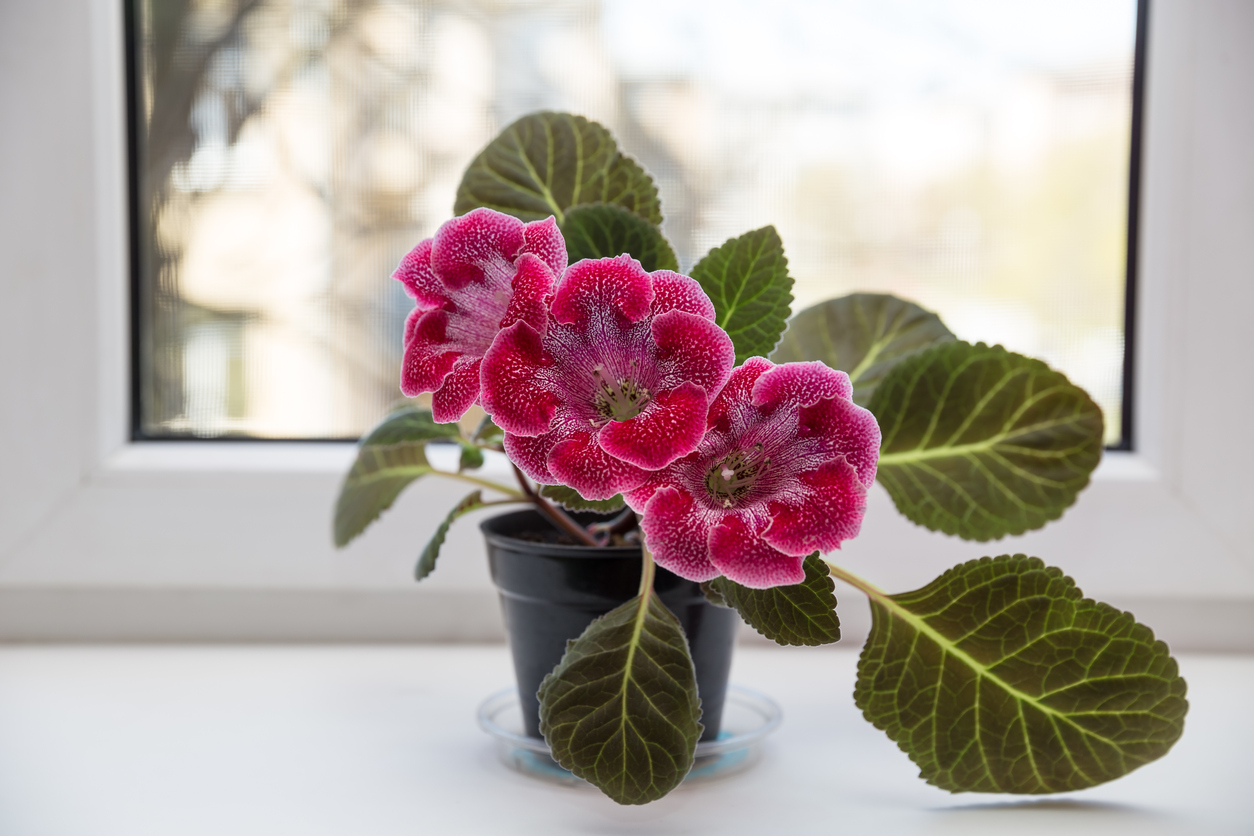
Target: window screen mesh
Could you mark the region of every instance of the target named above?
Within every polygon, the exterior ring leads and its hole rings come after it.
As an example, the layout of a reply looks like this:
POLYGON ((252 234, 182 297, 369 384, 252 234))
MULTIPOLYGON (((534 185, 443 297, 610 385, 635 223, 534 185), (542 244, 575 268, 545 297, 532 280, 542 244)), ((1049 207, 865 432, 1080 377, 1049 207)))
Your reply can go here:
POLYGON ((685 269, 726 238, 768 224, 779 228, 796 281, 794 309, 860 289, 896 293, 937 311, 959 338, 995 342, 1050 362, 1092 393, 1107 413, 1108 441, 1120 440, 1127 207, 1135 3, 1128 0, 937 2, 933 0, 710 2, 607 0, 396 2, 145 0, 134 7, 138 215, 138 430, 141 436, 355 438, 397 401, 402 325, 411 303, 389 276, 402 255, 449 218, 461 170, 503 125, 536 108, 578 112, 605 124, 658 181, 668 235, 685 269))

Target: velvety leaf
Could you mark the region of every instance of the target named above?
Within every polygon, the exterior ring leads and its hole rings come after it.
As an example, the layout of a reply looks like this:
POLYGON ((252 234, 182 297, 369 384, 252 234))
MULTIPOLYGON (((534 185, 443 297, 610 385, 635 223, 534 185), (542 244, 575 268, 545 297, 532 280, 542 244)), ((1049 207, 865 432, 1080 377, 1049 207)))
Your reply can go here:
POLYGON ((484 456, 482 450, 474 444, 463 440, 458 439, 461 450, 459 460, 459 471, 470 470, 476 469, 483 466, 484 462, 484 456))
POLYGON ((953 568, 922 589, 901 595, 871 595, 872 631, 859 662, 855 701, 866 717, 908 753, 928 782, 951 792, 1051 793, 1080 789, 1115 779, 1164 755, 1181 735, 1187 706, 1185 684, 1166 645, 1130 614, 1084 597, 1071 579, 1036 558, 1019 555, 975 560, 953 568))
POLYGON ((650 590, 594 621, 577 640, 571 641, 561 662, 543 681, 538 693, 540 704, 540 730, 559 764, 594 785, 619 804, 644 804, 662 797, 677 786, 689 772, 702 729, 694 667, 680 623, 650 590))
POLYGON ((355 461, 342 484, 335 508, 333 532, 335 544, 341 548, 356 537, 385 510, 391 506, 399 494, 409 483, 433 471, 425 455, 426 442, 437 439, 456 439, 459 435, 457 424, 435 424, 428 410, 407 406, 390 414, 361 441, 355 461))
POLYGON ((767 356, 776 345, 785 326, 792 300, 791 290, 793 281, 789 273, 781 239, 772 225, 731 239, 711 251, 695 265, 691 273, 712 300, 716 310, 716 322, 732 337, 738 365, 750 356, 767 356))
POLYGON ((460 432, 457 423, 440 424, 433 421, 430 409, 411 405, 406 405, 390 413, 359 442, 360 447, 373 446, 382 446, 406 442, 414 442, 444 439, 458 439, 460 432))
POLYGON ((451 524, 460 517, 477 509, 485 507, 481 492, 477 490, 464 497, 446 516, 441 522, 421 553, 415 571, 415 579, 420 581, 430 574, 434 569, 441 548, 444 542, 451 524))
POLYGON ((579 511, 588 510, 607 513, 621 509, 625 504, 620 494, 605 500, 587 500, 572 488, 558 485, 542 485, 540 489, 540 495, 567 509, 579 511))
POLYGON ((722 576, 701 585, 711 603, 734 608, 746 622, 764 636, 781 645, 819 646, 840 640, 840 624, 835 611, 837 604, 828 566, 815 552, 804 560, 805 580, 800 584, 762 589, 747 588, 722 576))
POLYGON ((478 207, 487 207, 527 221, 541 220, 552 215, 562 224, 567 209, 580 204, 603 203, 620 206, 657 225, 662 220, 656 188, 651 178, 635 161, 621 154, 611 134, 602 126, 583 117, 562 113, 542 112, 526 116, 509 125, 471 162, 458 188, 454 211, 458 216, 478 207))
POLYGON ((899 361, 921 350, 956 339, 936 315, 910 302, 885 294, 858 293, 819 303, 800 312, 790 320, 781 341, 770 357, 776 363, 820 360, 830 367, 847 372, 853 385, 853 401, 867 407, 880 380, 899 361))
POLYGON ((571 207, 560 226, 566 245, 570 264, 585 258, 613 257, 626 253, 637 259, 645 270, 651 272, 662 269, 678 271, 678 261, 669 243, 655 225, 622 207, 605 204, 593 204, 571 207))
POLYGON ((1101 411, 1087 393, 1039 361, 980 343, 949 342, 904 359, 891 369, 879 385, 869 407, 878 420, 883 434, 877 478, 892 497, 899 511, 917 524, 968 539, 984 541, 1037 528, 1060 516, 1086 485, 1102 454, 1103 426, 1101 411))
POLYGON ((705 597, 708 602, 716 606, 724 608, 733 608, 732 604, 728 599, 724 597, 719 587, 715 585, 713 581, 704 581, 699 584, 705 597))
POLYGON ((400 493, 408 484, 432 471, 425 454, 425 442, 404 442, 399 444, 366 446, 359 449, 357 459, 344 481, 336 504, 334 523, 334 537, 336 545, 342 547, 358 535, 385 510, 390 507, 400 493))
POLYGON ((485 415, 472 436, 472 441, 478 444, 495 448, 500 448, 503 441, 504 431, 494 423, 490 415, 485 415))

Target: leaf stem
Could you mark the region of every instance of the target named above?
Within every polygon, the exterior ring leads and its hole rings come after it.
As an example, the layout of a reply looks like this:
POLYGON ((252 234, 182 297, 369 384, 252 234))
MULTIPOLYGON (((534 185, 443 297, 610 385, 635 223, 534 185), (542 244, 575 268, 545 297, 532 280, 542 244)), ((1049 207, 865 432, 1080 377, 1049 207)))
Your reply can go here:
POLYGON ((633 510, 627 507, 616 517, 605 522, 589 524, 588 530, 604 546, 612 543, 615 535, 622 536, 638 525, 638 518, 633 510))
POLYGON ((451 472, 433 468, 432 475, 442 476, 463 481, 501 493, 514 498, 510 501, 524 501, 530 499, 525 493, 489 480, 483 479, 461 472, 451 472))
POLYGON ((483 502, 476 507, 481 508, 503 505, 527 503, 525 502, 529 501, 524 498, 511 498, 507 499, 497 500, 483 502))
POLYGON ((533 503, 539 512, 558 528, 579 541, 582 545, 595 547, 599 545, 589 532, 561 509, 555 506, 537 492, 530 484, 517 466, 511 463, 518 481, 527 499, 533 503))
POLYGON ((642 539, 641 543, 642 555, 642 571, 640 585, 638 595, 643 598, 647 592, 651 592, 655 575, 656 565, 651 553, 646 543, 642 539))
POLYGON ((858 589, 871 598, 882 601, 888 598, 888 594, 880 588, 823 557, 822 558, 828 566, 832 576, 837 578, 858 589))

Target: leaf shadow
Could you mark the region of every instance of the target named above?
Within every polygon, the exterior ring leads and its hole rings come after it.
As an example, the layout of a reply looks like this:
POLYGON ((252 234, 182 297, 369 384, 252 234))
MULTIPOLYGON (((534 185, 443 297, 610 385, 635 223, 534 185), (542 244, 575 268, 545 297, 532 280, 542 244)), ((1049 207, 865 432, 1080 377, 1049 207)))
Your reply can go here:
POLYGON ((1157 816, 1154 812, 1131 805, 1112 802, 1077 799, 1033 799, 1031 800, 990 802, 968 804, 931 808, 935 812, 955 813, 987 811, 1006 811, 1020 809, 1044 811, 1077 812, 1107 814, 1157 816))
POLYGON ((1123 833, 1146 836, 1150 834, 1179 832, 1179 821, 1172 822, 1173 816, 1160 810, 1115 802, 1078 799, 1037 799, 1014 801, 996 801, 930 808, 945 832, 995 832, 1014 831, 1027 827, 1033 831, 1050 832, 1072 829, 1082 832, 1091 832, 1098 829, 1112 836, 1123 833))

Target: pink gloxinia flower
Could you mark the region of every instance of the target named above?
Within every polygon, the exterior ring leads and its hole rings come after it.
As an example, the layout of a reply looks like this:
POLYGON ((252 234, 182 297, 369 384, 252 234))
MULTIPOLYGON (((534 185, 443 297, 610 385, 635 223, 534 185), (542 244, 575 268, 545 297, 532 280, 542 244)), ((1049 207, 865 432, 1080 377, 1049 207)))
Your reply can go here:
POLYGON ((406 322, 400 390, 408 397, 432 391, 432 418, 441 423, 458 420, 480 397, 480 362, 500 329, 522 320, 542 327, 547 315, 547 304, 556 280, 568 265, 565 244, 554 218, 530 223, 482 207, 443 224, 433 238, 424 240, 404 258, 394 274, 417 304, 406 322))
POLYGON ((578 262, 565 271, 554 294, 549 317, 541 328, 528 318, 503 329, 484 358, 482 405, 505 432, 504 447, 511 460, 537 483, 569 485, 587 499, 605 499, 640 485, 649 473, 693 452, 704 433, 710 400, 727 379, 734 363, 734 349, 728 335, 714 323, 714 306, 694 279, 669 271, 645 272, 637 261, 626 255, 578 262))
POLYGON ((690 580, 705 581, 721 575, 747 587, 762 588, 799 583, 804 579, 803 558, 816 550, 830 551, 859 532, 868 490, 875 476, 881 433, 871 412, 852 403, 849 376, 817 362, 775 364, 755 356, 736 369, 709 409, 709 429, 695 452, 654 473, 624 498, 642 516, 641 527, 658 564, 690 580))

